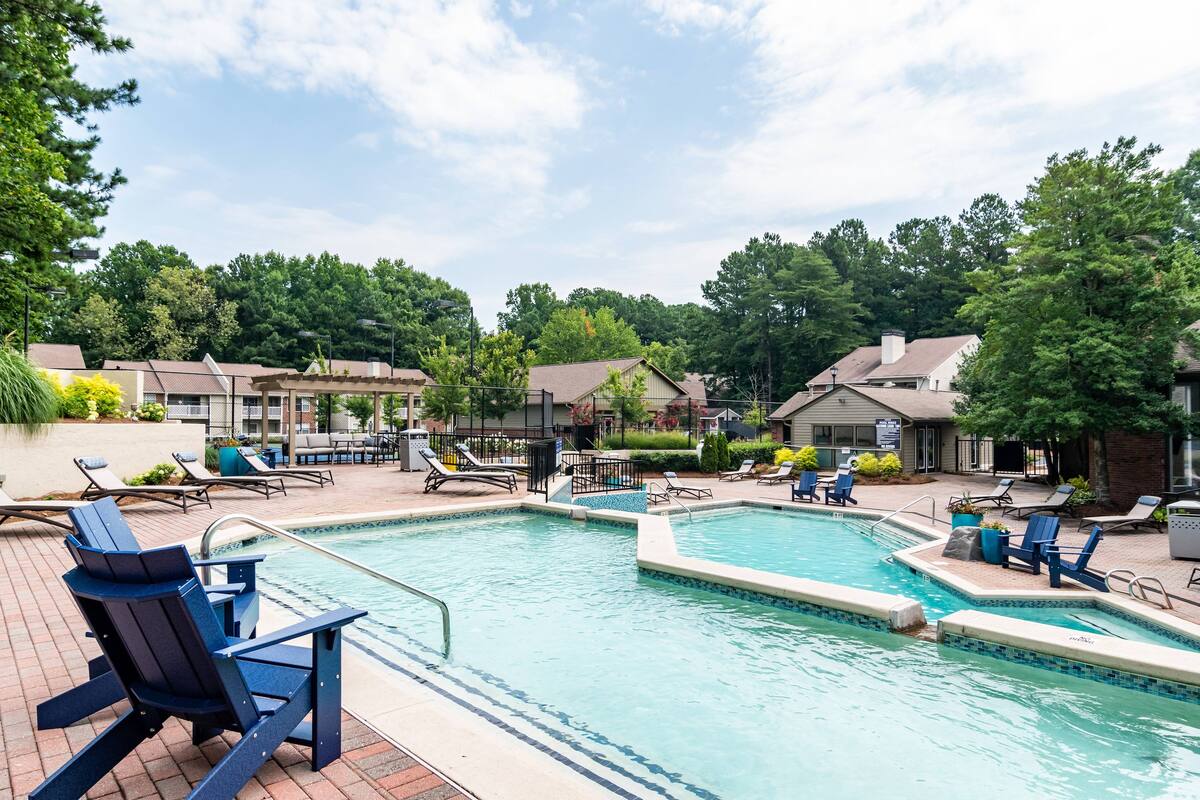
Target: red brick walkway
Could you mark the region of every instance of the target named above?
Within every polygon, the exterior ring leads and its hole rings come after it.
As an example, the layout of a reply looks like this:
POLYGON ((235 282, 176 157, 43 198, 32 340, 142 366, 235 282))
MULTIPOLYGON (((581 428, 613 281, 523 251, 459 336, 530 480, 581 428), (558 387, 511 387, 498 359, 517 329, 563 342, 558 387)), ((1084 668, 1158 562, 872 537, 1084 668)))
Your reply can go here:
MULTIPOLYGON (((39 732, 34 729, 37 703, 87 679, 87 660, 99 654, 60 578, 72 565, 62 542, 62 531, 43 524, 0 525, 0 609, 4 614, 0 639, 0 800, 24 796, 111 722, 125 702, 66 729, 39 732)), ((240 511, 272 519, 294 516, 473 501, 509 494, 474 489, 432 497, 420 494, 420 477, 387 468, 348 466, 336 468, 337 487, 288 487, 289 496, 267 499, 241 492, 213 492, 214 508, 184 513, 148 505, 129 507, 127 518, 145 546, 159 545, 196 536, 217 516, 240 511)), ((263 799, 384 798, 434 800, 464 797, 456 788, 347 714, 343 717, 343 757, 317 774, 308 768, 307 749, 284 744, 236 797, 246 800, 263 799)), ((160 797, 169 800, 181 799, 237 737, 226 733, 227 741, 213 740, 198 748, 191 744, 188 727, 173 719, 156 738, 146 741, 87 795, 108 800, 160 797)))

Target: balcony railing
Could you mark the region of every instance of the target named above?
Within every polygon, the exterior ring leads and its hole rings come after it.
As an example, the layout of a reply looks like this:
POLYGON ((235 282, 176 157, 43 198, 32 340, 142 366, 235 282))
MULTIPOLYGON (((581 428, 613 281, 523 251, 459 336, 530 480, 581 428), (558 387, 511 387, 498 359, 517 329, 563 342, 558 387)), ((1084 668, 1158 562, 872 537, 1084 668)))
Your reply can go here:
POLYGON ((209 405, 172 404, 167 404, 167 414, 168 418, 176 419, 187 418, 208 418, 209 414, 209 405))
MULTIPOLYGON (((261 419, 262 413, 262 409, 261 405, 243 405, 243 418, 248 419, 261 419)), ((268 406, 268 419, 281 419, 282 406, 268 406)))

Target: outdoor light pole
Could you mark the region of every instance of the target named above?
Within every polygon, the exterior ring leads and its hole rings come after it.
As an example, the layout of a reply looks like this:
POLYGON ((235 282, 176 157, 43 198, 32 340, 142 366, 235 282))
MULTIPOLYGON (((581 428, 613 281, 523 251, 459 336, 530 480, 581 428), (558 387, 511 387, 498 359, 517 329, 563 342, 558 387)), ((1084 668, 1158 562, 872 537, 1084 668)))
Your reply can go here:
POLYGON ((394 325, 384 323, 371 319, 358 319, 357 322, 360 326, 370 328, 379 327, 388 328, 390 335, 390 348, 389 377, 394 377, 395 345, 395 332, 394 325))
MULTIPOLYGON (((328 357, 326 362, 328 370, 332 373, 332 362, 333 358, 332 347, 332 336, 328 334, 322 334, 307 330, 300 330, 297 335, 302 338, 316 339, 319 340, 324 339, 328 341, 328 357)), ((332 428, 332 411, 333 403, 331 394, 327 409, 327 432, 330 432, 332 428)))
POLYGON ((830 367, 830 372, 832 380, 831 383, 831 387, 836 387, 836 381, 839 369, 836 365, 830 367))

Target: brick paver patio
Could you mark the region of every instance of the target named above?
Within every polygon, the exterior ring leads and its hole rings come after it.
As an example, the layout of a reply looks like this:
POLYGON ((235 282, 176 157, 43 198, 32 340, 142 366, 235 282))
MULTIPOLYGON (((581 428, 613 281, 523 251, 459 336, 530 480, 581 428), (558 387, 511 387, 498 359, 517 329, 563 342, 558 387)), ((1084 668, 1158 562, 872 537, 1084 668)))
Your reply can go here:
MULTIPOLYGON (((0 643, 0 800, 24 796, 111 722, 123 703, 63 730, 37 731, 33 728, 38 702, 87 680, 87 660, 100 654, 59 577, 73 566, 62 542, 63 531, 40 522, 0 525, 0 608, 4 612, 0 643)), ((198 536, 210 522, 227 513, 243 512, 269 519, 478 501, 490 497, 511 497, 507 492, 488 488, 447 487, 434 496, 421 494, 422 476, 387 467, 349 465, 334 467, 337 485, 324 488, 289 480, 288 494, 267 499, 245 491, 213 491, 213 508, 194 509, 185 514, 162 504, 128 505, 126 516, 144 546, 158 546, 198 536)), ((349 715, 344 715, 344 756, 317 774, 308 769, 306 750, 286 743, 237 796, 242 800, 303 800, 391 798, 398 800, 445 800, 464 796, 461 791, 349 715)), ((87 795, 108 800, 156 797, 173 800, 184 797, 229 744, 216 739, 199 748, 192 746, 188 728, 173 719, 156 738, 145 742, 87 795)))

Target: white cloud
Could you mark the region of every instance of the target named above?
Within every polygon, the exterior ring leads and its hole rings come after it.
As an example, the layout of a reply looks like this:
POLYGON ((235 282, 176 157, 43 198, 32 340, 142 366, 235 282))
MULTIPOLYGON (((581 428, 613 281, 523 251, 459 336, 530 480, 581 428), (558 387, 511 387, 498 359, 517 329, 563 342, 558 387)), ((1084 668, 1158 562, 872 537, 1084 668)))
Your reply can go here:
POLYGON ((672 220, 637 220, 629 223, 626 227, 629 231, 637 234, 654 235, 660 235, 674 232, 678 230, 683 226, 681 222, 672 220))
POLYGON ((546 185, 555 136, 579 128, 586 105, 585 92, 572 64, 558 53, 522 42, 489 1, 473 0, 446 4, 435 0, 169 0, 147 4, 139 0, 112 0, 104 5, 112 27, 136 43, 131 58, 143 67, 192 70, 216 77, 227 71, 249 76, 280 89, 298 88, 367 99, 395 115, 400 139, 449 160, 456 174, 481 177, 489 187, 539 189, 546 185))
POLYGON ((362 131, 350 137, 349 142, 351 145, 369 150, 378 150, 382 140, 380 133, 376 131, 362 131))
POLYGON ((523 3, 518 0, 510 0, 509 6, 510 12, 514 18, 523 19, 530 17, 533 12, 533 7, 532 3, 523 3))

